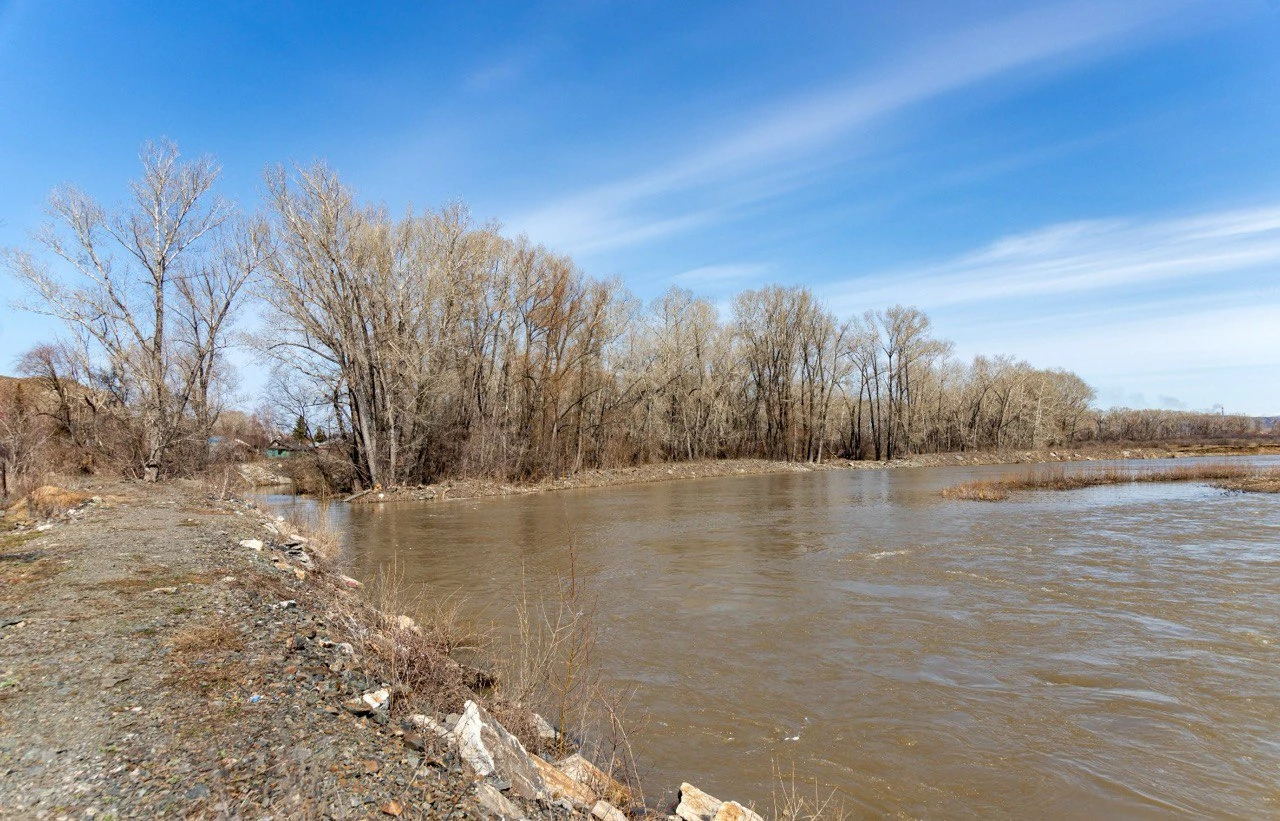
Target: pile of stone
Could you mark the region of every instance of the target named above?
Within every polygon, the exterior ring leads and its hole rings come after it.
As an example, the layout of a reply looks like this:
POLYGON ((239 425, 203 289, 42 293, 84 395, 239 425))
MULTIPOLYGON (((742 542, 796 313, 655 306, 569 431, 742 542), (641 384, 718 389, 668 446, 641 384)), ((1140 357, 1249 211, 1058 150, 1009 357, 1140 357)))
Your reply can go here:
MULTIPOLYGON (((430 733, 454 747, 471 772, 480 779, 475 796, 483 806, 497 816, 508 819, 525 818, 526 814, 512 797, 572 812, 587 814, 602 821, 624 821, 627 817, 617 805, 628 806, 634 801, 628 788, 577 753, 554 764, 528 751, 521 742, 479 704, 469 700, 451 727, 431 716, 415 714, 411 720, 414 730, 421 733, 430 733)), ((405 735, 406 744, 413 746, 422 744, 415 731, 405 735)), ((554 737, 554 730, 543 722, 546 730, 554 737)))

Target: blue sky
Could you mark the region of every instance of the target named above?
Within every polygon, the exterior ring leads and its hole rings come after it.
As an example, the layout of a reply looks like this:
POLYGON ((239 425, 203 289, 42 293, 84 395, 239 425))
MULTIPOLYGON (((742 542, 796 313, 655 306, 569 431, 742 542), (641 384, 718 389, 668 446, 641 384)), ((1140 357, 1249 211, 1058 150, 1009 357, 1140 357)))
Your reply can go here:
MULTIPOLYGON (((771 282, 808 284, 844 315, 901 302, 924 308, 961 355, 1003 353, 1074 370, 1098 389, 1100 403, 1280 413, 1280 3, 1271 0, 1119 0, 790 3, 577 2, 445 4, 0 2, 0 245, 24 244, 53 185, 72 180, 108 202, 122 198, 143 140, 168 135, 189 154, 216 153, 224 168, 222 192, 255 208, 265 164, 326 159, 367 198, 401 209, 464 198, 476 214, 571 254, 593 275, 620 277, 645 300, 676 283, 722 302, 741 289, 771 282)), ((0 319, 0 371, 54 327, 5 307, 0 319)), ((246 366, 245 404, 254 405, 260 378, 246 366)))

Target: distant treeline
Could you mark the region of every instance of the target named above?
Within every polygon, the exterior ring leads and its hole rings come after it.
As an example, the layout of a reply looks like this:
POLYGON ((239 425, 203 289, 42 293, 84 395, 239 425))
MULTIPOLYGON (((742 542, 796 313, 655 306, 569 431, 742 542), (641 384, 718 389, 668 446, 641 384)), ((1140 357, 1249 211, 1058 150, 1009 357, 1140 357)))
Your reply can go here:
MULTIPOLYGON (((710 301, 675 287, 645 306, 618 282, 589 277, 568 257, 474 220, 460 204, 393 218, 383 206, 366 204, 324 166, 267 172, 267 213, 245 217, 211 194, 218 168, 208 158, 184 164, 171 144, 144 149, 144 172, 130 205, 109 211, 75 189, 60 189, 51 199, 52 222, 36 236, 45 253, 8 252, 8 267, 34 288, 33 308, 62 317, 72 336, 24 356, 20 369, 46 386, 48 438, 67 440, 102 464, 111 455, 148 479, 207 465, 231 375, 225 357, 238 309, 251 294, 264 319, 251 342, 272 365, 274 413, 303 433, 325 432, 326 475, 337 485, 409 484, 453 476, 531 479, 587 468, 657 461, 753 456, 788 460, 889 459, 910 453, 1061 446, 1076 442, 1250 436, 1259 428, 1249 417, 1165 411, 1093 410, 1094 391, 1076 375, 1003 356, 956 360, 950 343, 934 337, 927 315, 902 305, 839 318, 806 288, 773 286, 741 292, 724 318, 710 301)), ((10 439, 23 424, 12 412, 0 412, 10 439)))

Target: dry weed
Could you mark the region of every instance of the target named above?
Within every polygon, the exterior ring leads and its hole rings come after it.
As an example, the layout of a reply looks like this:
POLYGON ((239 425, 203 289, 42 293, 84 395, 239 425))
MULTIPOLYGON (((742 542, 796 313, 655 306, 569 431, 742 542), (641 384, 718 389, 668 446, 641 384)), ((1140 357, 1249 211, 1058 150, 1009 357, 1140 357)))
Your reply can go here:
POLYGON ((246 644, 244 638, 237 630, 226 624, 211 624, 189 627, 176 634, 171 643, 177 653, 208 653, 243 650, 246 644))
POLYGON ((772 793, 772 817, 780 819, 788 819, 792 821, 816 821, 820 819, 840 819, 850 818, 854 815, 846 809, 843 799, 835 788, 820 788, 816 782, 811 785, 803 785, 797 775, 793 763, 789 774, 784 774, 775 761, 774 766, 774 781, 772 793), (812 787, 812 796, 807 790, 812 787))
POLYGON ((942 494, 945 498, 980 501, 1000 501, 1008 498, 1012 491, 1041 490, 1071 490, 1089 487, 1136 483, 1200 481, 1241 481, 1252 475, 1250 469, 1244 465, 1211 463, 1182 465, 1177 467, 1148 470, 1133 470, 1110 468, 1100 470, 1068 472, 1062 469, 1034 471, 1021 476, 989 480, 975 480, 943 488, 942 494))
POLYGON ((1280 467, 1263 470, 1249 476, 1215 482, 1215 486, 1223 489, 1243 492, 1266 493, 1280 493, 1280 467))

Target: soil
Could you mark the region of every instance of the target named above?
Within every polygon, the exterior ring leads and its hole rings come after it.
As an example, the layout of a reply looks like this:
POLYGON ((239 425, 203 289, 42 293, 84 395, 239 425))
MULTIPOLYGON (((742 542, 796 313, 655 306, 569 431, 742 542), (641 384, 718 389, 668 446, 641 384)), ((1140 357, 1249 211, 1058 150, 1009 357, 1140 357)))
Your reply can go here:
POLYGON ((80 488, 94 498, 42 525, 0 533, 0 816, 20 818, 205 817, 457 818, 486 817, 454 752, 433 738, 415 736, 385 714, 355 715, 343 707, 380 683, 351 647, 331 605, 340 594, 322 570, 307 571, 269 546, 259 552, 240 545, 241 539, 263 539, 263 515, 244 503, 216 498, 192 484, 146 486, 121 483, 80 488))

